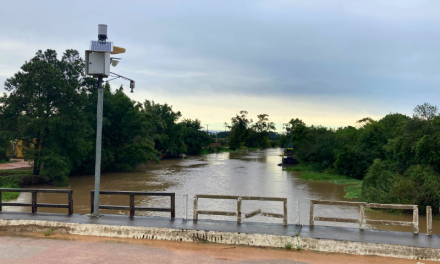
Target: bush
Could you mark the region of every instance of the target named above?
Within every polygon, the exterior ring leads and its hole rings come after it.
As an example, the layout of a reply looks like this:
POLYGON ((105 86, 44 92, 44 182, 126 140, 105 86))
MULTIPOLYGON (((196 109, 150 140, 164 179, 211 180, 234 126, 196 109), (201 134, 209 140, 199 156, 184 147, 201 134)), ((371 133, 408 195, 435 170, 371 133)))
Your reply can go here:
POLYGON ((405 204, 413 204, 418 205, 421 213, 424 213, 426 206, 434 206, 439 204, 440 200, 440 177, 430 165, 415 165, 411 166, 401 175, 393 172, 385 162, 376 159, 370 168, 364 180, 361 195, 362 200, 374 203, 405 204))
MULTIPOLYGON (((20 193, 18 192, 2 192, 1 194, 4 201, 10 200, 18 198, 20 193)), ((17 184, 8 184, 4 185, 0 185, 0 188, 19 188, 21 187, 17 184)))

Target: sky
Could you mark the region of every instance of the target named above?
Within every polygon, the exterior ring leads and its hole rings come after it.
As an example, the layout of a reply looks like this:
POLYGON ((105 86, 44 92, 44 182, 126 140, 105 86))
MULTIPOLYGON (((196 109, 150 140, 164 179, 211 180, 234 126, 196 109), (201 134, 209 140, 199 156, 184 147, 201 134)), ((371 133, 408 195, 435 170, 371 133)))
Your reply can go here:
POLYGON ((97 24, 108 24, 108 38, 113 44, 128 49, 125 54, 117 55, 123 59, 112 71, 136 81, 135 93, 128 93, 129 82, 122 80, 111 81, 112 87, 125 86, 128 95, 136 101, 153 100, 158 103, 168 103, 185 118, 198 118, 205 127, 209 123, 209 130, 224 130, 223 124, 242 110, 247 110, 254 121, 258 114, 268 114, 271 121, 275 122, 278 131, 292 118, 299 118, 309 125, 321 125, 333 127, 356 125, 356 121, 365 117, 379 119, 387 114, 396 112, 411 115, 415 106, 426 102, 439 106, 440 92, 440 1, 416 0, 367 0, 336 0, 200 1, 129 1, 85 1, 81 0, 71 1, 48 0, 30 1, 15 0, 3 2, 0 11, 0 90, 4 91, 4 81, 20 70, 22 64, 33 57, 38 50, 55 49, 60 57, 66 49, 76 49, 83 55, 91 40, 97 40, 97 24))

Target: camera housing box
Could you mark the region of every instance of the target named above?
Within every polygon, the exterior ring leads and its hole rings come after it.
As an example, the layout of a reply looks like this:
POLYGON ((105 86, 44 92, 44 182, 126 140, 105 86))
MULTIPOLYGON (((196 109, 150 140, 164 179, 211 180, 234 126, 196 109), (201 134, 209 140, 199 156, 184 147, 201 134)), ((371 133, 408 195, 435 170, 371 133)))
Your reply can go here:
POLYGON ((99 75, 103 75, 104 78, 107 78, 110 74, 110 52, 105 52, 86 50, 85 55, 85 70, 87 75, 91 75, 95 76, 99 75))

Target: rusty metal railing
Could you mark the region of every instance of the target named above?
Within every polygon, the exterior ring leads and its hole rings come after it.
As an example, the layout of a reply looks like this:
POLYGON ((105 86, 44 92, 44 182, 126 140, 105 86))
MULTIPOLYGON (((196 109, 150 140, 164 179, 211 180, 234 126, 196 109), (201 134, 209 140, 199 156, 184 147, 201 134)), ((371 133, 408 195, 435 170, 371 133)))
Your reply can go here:
POLYGON ((32 207, 32 214, 37 212, 38 207, 61 208, 68 208, 68 214, 71 215, 73 214, 73 190, 59 189, 32 189, 10 188, 0 188, 0 212, 2 211, 2 207, 5 206, 32 207), (37 203, 37 193, 64 193, 68 194, 68 204, 55 204, 41 203, 37 203), (32 203, 10 203, 12 202, 6 203, 2 202, 2 192, 28 192, 32 193, 32 203))
POLYGON ((212 215, 237 216, 237 222, 242 223, 243 219, 250 218, 257 215, 279 218, 283 218, 283 225, 287 225, 287 198, 271 197, 244 196, 222 195, 213 195, 199 194, 194 196, 193 220, 197 222, 199 214, 212 215), (283 202, 283 214, 278 214, 274 213, 264 212, 260 209, 244 214, 244 217, 242 217, 242 200, 271 201, 279 201, 283 202), (237 211, 234 212, 230 211, 222 211, 202 210, 198 210, 198 198, 216 199, 233 200, 237 200, 237 211))
MULTIPOLYGON (((130 205, 128 206, 103 205, 99 205, 99 209, 120 210, 129 210, 129 216, 134 217, 136 211, 146 211, 167 212, 171 212, 171 218, 175 218, 175 193, 170 193, 148 192, 142 192, 120 191, 100 191, 100 194, 115 195, 129 195, 130 199, 130 205), (170 197, 170 208, 163 208, 143 207, 135 206, 135 202, 134 197, 137 196, 166 196, 170 197)), ((94 209, 94 192, 96 191, 91 191, 91 212, 93 215, 94 209)))
POLYGON ((314 227, 314 221, 324 221, 337 222, 354 223, 358 223, 361 230, 364 230, 364 224, 377 224, 392 225, 413 227, 413 233, 417 235, 419 231, 418 226, 419 222, 418 211, 418 206, 416 205, 385 204, 370 203, 358 202, 334 201, 322 200, 310 200, 310 218, 309 225, 314 227), (359 206, 359 218, 357 219, 340 218, 330 217, 318 217, 314 216, 314 204, 329 205, 352 206, 359 206), (365 215, 364 210, 365 207, 369 208, 384 209, 392 209, 409 210, 413 210, 413 222, 405 221, 376 220, 365 219, 365 215))

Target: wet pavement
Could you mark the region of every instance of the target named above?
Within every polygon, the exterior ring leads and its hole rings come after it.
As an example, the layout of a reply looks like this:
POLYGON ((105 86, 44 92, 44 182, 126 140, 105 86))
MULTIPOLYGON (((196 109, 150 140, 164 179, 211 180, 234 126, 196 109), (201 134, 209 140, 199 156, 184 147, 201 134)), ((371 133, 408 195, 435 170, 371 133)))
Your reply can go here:
POLYGON ((246 222, 239 224, 234 221, 225 221, 219 220, 215 221, 203 220, 199 220, 195 222, 178 218, 173 219, 161 217, 152 217, 136 216, 132 219, 126 216, 116 215, 107 215, 97 218, 92 218, 86 215, 80 215, 76 214, 72 215, 40 213, 33 214, 17 212, 0 212, 0 219, 11 220, 34 220, 53 221, 71 223, 96 224, 101 225, 136 226, 167 228, 183 230, 197 230, 248 233, 253 234, 264 234, 282 236, 292 236, 307 237, 319 239, 327 239, 381 244, 400 245, 427 248, 440 248, 440 238, 438 235, 428 236, 425 234, 414 235, 413 233, 392 231, 367 230, 361 231, 355 228, 323 226, 317 226, 311 227, 307 226, 291 225, 284 226, 281 224, 268 223, 246 222))
MULTIPOLYGON (((29 233, 18 236, 14 233, 0 232, 0 263, 16 264, 65 263, 75 264, 80 263, 104 263, 108 264, 123 263, 141 263, 160 264, 167 263, 192 264, 196 263, 211 264, 346 264, 416 264, 420 261, 386 257, 349 255, 343 254, 334 254, 304 251, 265 248, 205 243, 192 243, 165 241, 79 236, 60 234, 56 234, 46 237, 42 234, 29 233)), ((420 262, 426 264, 437 263, 432 261, 424 261, 420 262)))

